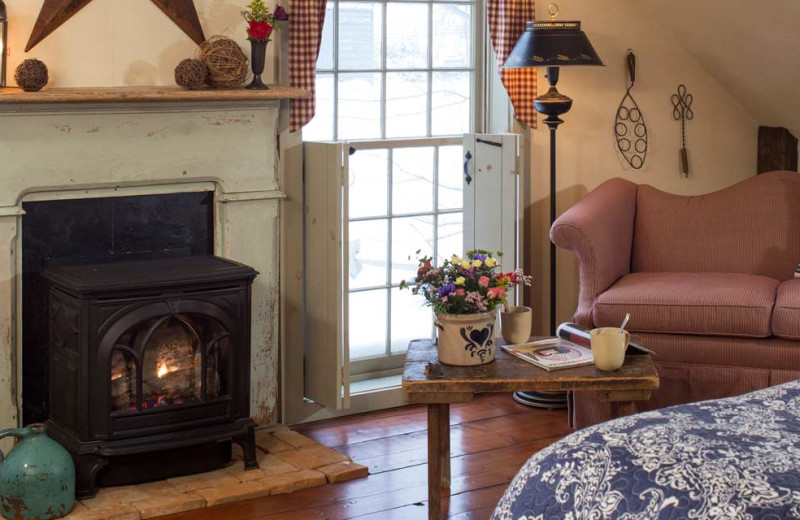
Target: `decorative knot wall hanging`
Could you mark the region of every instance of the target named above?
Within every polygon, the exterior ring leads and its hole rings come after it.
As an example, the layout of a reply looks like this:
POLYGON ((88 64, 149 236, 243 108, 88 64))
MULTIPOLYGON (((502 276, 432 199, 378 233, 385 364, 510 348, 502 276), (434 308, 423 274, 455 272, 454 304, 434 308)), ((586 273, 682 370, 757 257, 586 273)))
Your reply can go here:
POLYGON ((680 158, 682 174, 684 178, 688 178, 690 172, 688 154, 686 143, 686 122, 694 119, 694 113, 692 108, 693 96, 687 92, 686 86, 682 84, 678 86, 677 93, 672 95, 671 99, 673 107, 673 118, 681 123, 681 141, 680 158))
POLYGON ((617 146, 622 156, 633 169, 641 169, 646 159, 648 148, 648 134, 643 115, 631 92, 636 80, 636 57, 630 49, 627 58, 627 68, 630 81, 616 114, 615 129, 615 134, 617 146))
MULTIPOLYGON (((84 7, 93 0, 45 0, 24 52, 29 51, 46 38, 84 7)), ((194 41, 198 44, 202 43, 205 39, 196 9, 192 0, 152 0, 170 19, 194 41)))

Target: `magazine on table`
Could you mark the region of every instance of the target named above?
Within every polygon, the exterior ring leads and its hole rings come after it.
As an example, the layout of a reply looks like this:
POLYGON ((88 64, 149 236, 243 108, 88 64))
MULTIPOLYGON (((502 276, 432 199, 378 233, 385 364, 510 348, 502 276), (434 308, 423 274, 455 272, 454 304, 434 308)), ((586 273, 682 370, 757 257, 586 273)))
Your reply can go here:
MULTIPOLYGON (((502 345, 503 350, 513 355, 547 371, 551 371, 588 365, 594 362, 591 350, 591 337, 588 331, 573 323, 563 323, 557 329, 556 333, 557 337, 518 345, 502 345)), ((626 351, 626 356, 652 354, 654 353, 631 340, 626 351)))
POLYGON ((593 364, 594 360, 590 349, 559 338, 553 338, 534 342, 516 345, 502 345, 503 350, 519 358, 547 371, 551 371, 593 364))
MULTIPOLYGON (((556 333, 557 337, 570 343, 588 348, 591 348, 591 339, 590 332, 574 323, 564 323, 558 326, 556 333)), ((641 345, 635 338, 631 338, 626 352, 626 356, 651 354, 655 355, 655 353, 641 345)))

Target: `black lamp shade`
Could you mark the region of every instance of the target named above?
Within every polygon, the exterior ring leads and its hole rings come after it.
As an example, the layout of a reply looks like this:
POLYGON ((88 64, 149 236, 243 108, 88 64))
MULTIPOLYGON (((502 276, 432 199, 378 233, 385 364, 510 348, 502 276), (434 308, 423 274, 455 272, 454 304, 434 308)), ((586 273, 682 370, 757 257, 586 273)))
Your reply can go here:
POLYGON ((577 21, 547 21, 537 22, 526 22, 526 30, 520 37, 505 63, 503 68, 552 67, 583 65, 595 65, 602 66, 603 64, 586 35, 581 29, 581 23, 577 21))

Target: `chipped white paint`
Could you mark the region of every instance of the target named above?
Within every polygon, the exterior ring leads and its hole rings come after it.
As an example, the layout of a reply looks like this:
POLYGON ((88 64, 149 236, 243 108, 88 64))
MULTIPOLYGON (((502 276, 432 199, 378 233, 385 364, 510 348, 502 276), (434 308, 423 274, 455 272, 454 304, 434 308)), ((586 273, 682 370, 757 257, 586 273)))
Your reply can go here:
POLYGON ((280 201, 284 198, 277 175, 277 133, 279 102, 266 102, 206 103, 199 105, 156 103, 152 104, 3 106, 0 110, 0 304, 0 429, 17 426, 22 396, 15 391, 22 388, 21 375, 21 312, 21 245, 22 203, 31 200, 72 199, 197 191, 215 191, 215 253, 248 264, 260 272, 253 289, 252 366, 251 414, 264 426, 277 420, 279 287, 278 280, 280 201))

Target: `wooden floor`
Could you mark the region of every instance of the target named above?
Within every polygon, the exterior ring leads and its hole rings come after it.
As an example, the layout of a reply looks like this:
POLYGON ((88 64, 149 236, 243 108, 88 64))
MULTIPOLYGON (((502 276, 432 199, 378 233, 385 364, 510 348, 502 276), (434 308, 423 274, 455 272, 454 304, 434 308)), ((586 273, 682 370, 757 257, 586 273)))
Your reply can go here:
MULTIPOLYGON (((426 407, 411 406, 303 425, 295 429, 350 456, 370 468, 370 475, 365 479, 230 504, 193 512, 170 516, 169 520, 261 520, 294 520, 301 519, 334 520, 357 518, 365 520, 408 520, 427 519, 427 470, 426 407)), ((446 502, 451 520, 488 519, 509 482, 530 455, 569 433, 566 412, 529 409, 513 401, 510 395, 485 395, 468 404, 453 405, 451 409, 452 480, 450 500, 446 502)))

